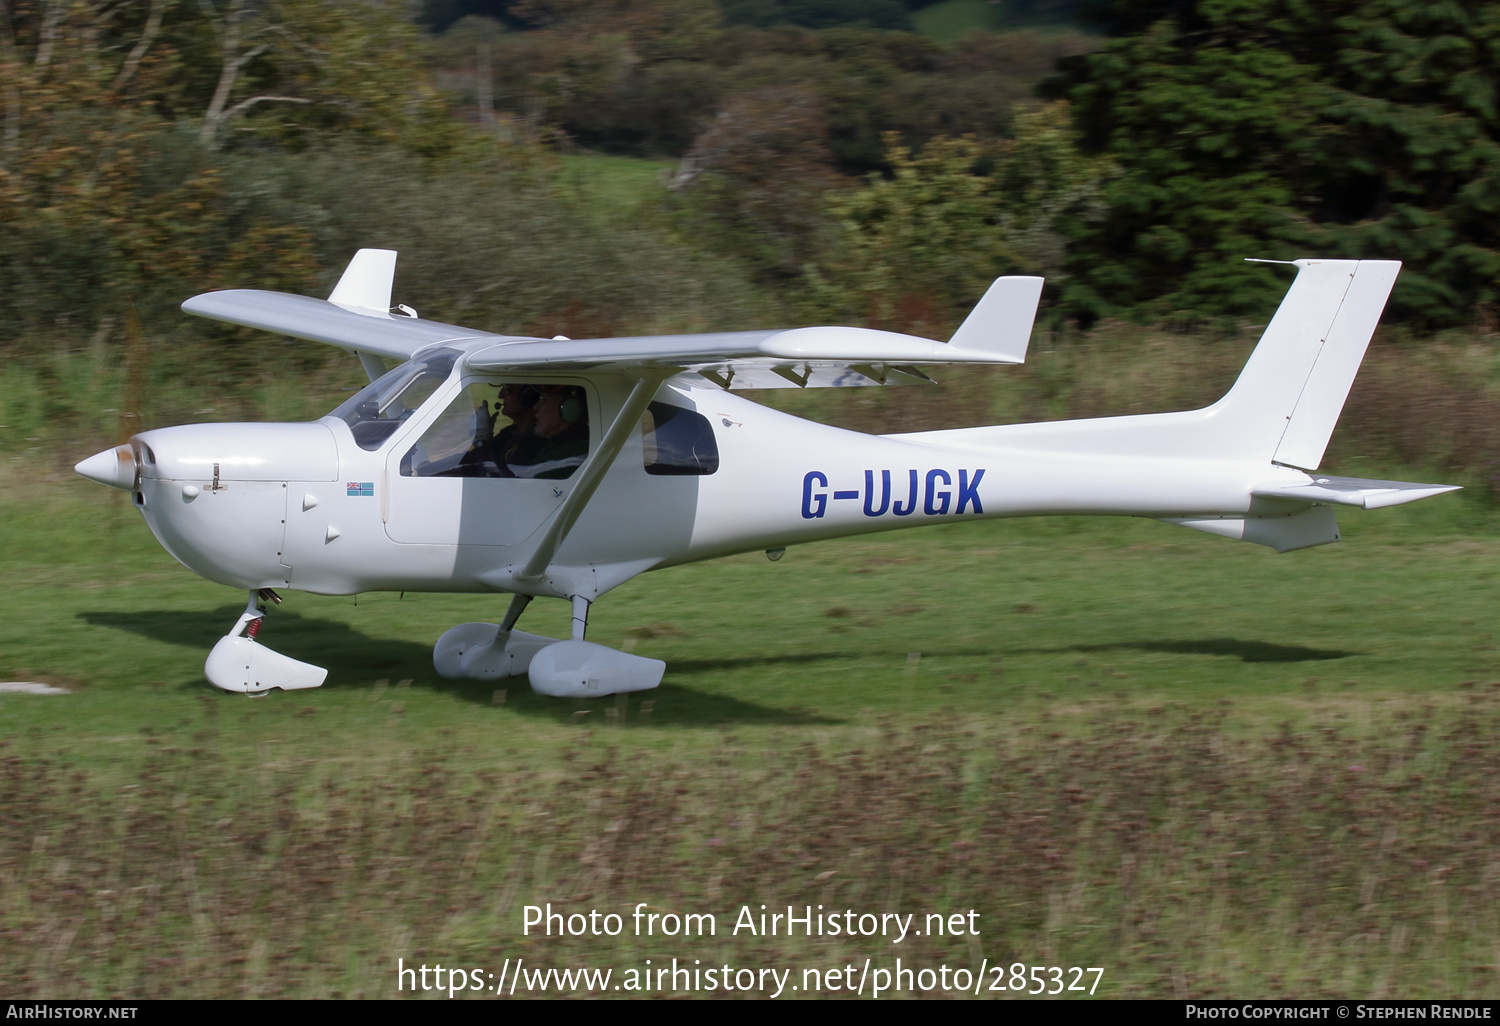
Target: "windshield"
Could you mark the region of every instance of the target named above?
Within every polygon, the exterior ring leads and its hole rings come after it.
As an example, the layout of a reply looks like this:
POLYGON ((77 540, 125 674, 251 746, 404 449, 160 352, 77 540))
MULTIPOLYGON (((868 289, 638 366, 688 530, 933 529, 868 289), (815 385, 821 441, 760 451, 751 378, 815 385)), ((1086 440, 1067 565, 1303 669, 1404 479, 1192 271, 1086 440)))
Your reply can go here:
POLYGON ((459 354, 457 350, 445 348, 436 350, 396 367, 361 390, 334 410, 331 415, 343 419, 349 426, 356 442, 364 449, 374 451, 447 379, 459 354))

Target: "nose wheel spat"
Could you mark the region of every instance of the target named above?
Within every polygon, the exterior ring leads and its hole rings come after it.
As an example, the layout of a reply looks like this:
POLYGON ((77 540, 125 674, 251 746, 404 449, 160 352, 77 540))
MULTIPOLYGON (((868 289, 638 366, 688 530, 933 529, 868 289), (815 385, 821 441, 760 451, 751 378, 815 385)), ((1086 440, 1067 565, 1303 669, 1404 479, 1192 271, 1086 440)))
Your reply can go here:
POLYGON ((280 654, 260 643, 258 637, 264 625, 267 609, 266 602, 280 603, 280 596, 270 589, 250 590, 247 606, 230 632, 218 641, 205 663, 205 674, 210 683, 221 689, 262 698, 273 689, 291 690, 318 687, 326 680, 327 670, 280 654))

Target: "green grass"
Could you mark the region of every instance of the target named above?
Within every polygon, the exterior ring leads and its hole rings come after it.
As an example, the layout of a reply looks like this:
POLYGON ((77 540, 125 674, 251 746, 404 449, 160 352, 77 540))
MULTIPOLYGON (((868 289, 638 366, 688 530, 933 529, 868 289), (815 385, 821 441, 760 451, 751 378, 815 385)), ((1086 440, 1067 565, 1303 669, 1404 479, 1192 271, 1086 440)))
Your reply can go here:
MULTIPOLYGON (((203 654, 239 611, 239 596, 176 568, 117 494, 75 482, 15 486, 5 496, 7 590, 0 598, 0 679, 47 679, 75 689, 62 697, 0 696, 10 796, 0 831, 0 953, 18 996, 394 996, 394 959, 498 971, 507 957, 542 966, 642 967, 645 958, 802 969, 858 963, 977 967, 980 962, 1104 966, 1103 996, 1480 995, 1496 990, 1487 963, 1499 899, 1492 873, 1500 706, 1482 683, 1495 678, 1495 513, 1460 496, 1346 519, 1345 544, 1286 556, 1145 522, 1058 519, 951 526, 793 549, 779 564, 751 555, 644 576, 597 604, 590 636, 669 661, 666 681, 655 692, 590 703, 539 698, 523 682, 455 684, 432 677, 429 645, 451 623, 499 614, 498 598, 372 595, 355 600, 292 595, 262 636, 280 650, 333 668, 323 689, 254 701, 213 691, 200 676, 203 654), (981 936, 905 942, 729 936, 700 940, 521 936, 522 907, 550 901, 565 909, 711 911, 727 932, 742 903, 913 913, 979 911, 981 936)), ((566 629, 562 603, 538 603, 524 625, 545 633, 566 629)))
MULTIPOLYGON (((508 957, 541 966, 641 967, 645 958, 801 969, 856 964, 1104 966, 1103 996, 1494 996, 1493 945, 1500 907, 1492 854, 1500 844, 1500 728, 1494 624, 1500 621, 1498 514, 1468 492, 1383 511, 1340 513, 1344 543, 1286 555, 1141 520, 1055 518, 947 526, 792 548, 778 564, 753 554, 648 574, 607 595, 593 610, 590 638, 668 661, 656 691, 597 702, 546 700, 521 681, 443 682, 431 673, 430 645, 451 624, 501 615, 502 597, 290 594, 261 636, 278 650, 332 669, 324 688, 254 701, 215 691, 201 677, 204 655, 240 612, 242 595, 197 579, 159 549, 123 495, 74 478, 47 481, 38 455, 6 470, 0 680, 46 680, 72 689, 66 696, 0 695, 0 752, 10 788, 0 826, 0 956, 16 996, 395 996, 394 959, 498 970, 508 957), (979 911, 980 937, 881 941, 722 936, 700 941, 522 936, 521 908, 550 901, 568 909, 713 911, 726 929, 743 902, 908 913, 979 911)), ((537 601, 521 626, 557 637, 568 629, 563 603, 537 601)))
POLYGON ((597 154, 562 155, 561 185, 565 192, 575 195, 588 208, 604 219, 620 220, 631 219, 662 192, 661 175, 675 169, 676 162, 597 154))
MULTIPOLYGON (((1270 718, 1305 705, 1309 677, 1348 703, 1403 700, 1418 683, 1425 696, 1450 695, 1461 682, 1492 676, 1500 550, 1483 533, 1494 516, 1457 495, 1406 508, 1342 516, 1346 542, 1284 556, 1143 520, 1062 518, 957 525, 795 548, 778 564, 754 554, 649 574, 608 595, 594 608, 590 638, 668 661, 668 676, 655 698, 649 735, 733 725, 773 731, 788 725, 846 725, 884 714, 916 722, 941 706, 963 717, 1119 696, 1137 702, 1232 698, 1243 717, 1270 718)), ((321 731, 329 718, 364 717, 376 679, 409 680, 408 721, 426 728, 448 725, 470 739, 524 725, 543 748, 576 727, 573 705, 544 700, 511 683, 503 706, 493 705, 493 688, 436 681, 429 646, 452 623, 499 616, 504 597, 373 594, 354 599, 293 594, 268 620, 266 639, 287 654, 331 666, 324 689, 253 704, 204 689, 201 658, 243 606, 239 593, 198 580, 159 549, 124 498, 79 480, 8 501, 7 593, 0 603, 0 674, 6 679, 51 679, 80 687, 67 700, 4 699, 3 713, 12 730, 65 724, 83 759, 114 763, 108 745, 132 746, 136 726, 160 724, 168 709, 197 718, 206 699, 254 722, 265 705, 315 703, 321 731)), ((553 636, 566 631, 566 605, 542 600, 522 625, 553 636)))

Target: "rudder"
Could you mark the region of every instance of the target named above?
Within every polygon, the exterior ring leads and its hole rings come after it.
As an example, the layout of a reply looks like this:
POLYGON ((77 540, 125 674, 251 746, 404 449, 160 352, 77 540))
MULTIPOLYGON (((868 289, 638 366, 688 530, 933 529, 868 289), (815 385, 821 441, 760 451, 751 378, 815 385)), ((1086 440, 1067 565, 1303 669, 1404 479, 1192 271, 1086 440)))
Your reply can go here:
POLYGON ((1221 415, 1257 439, 1271 461, 1309 471, 1319 465, 1401 265, 1399 261, 1343 261, 1295 260, 1299 273, 1233 388, 1215 407, 1221 415))
POLYGON ((1402 264, 1398 261, 1367 261, 1360 261, 1337 315, 1319 351, 1272 461, 1308 471, 1318 468, 1402 264))

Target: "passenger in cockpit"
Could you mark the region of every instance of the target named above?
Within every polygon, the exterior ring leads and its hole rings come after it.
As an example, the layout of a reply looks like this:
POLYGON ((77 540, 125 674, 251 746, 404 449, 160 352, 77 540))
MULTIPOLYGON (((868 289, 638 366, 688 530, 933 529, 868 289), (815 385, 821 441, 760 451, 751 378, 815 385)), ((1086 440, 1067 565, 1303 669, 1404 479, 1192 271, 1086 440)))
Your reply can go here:
POLYGON ((517 453, 518 462, 506 465, 515 477, 561 479, 570 477, 587 456, 589 439, 586 396, 580 387, 566 385, 543 385, 538 387, 540 395, 534 406, 534 442, 517 453))

